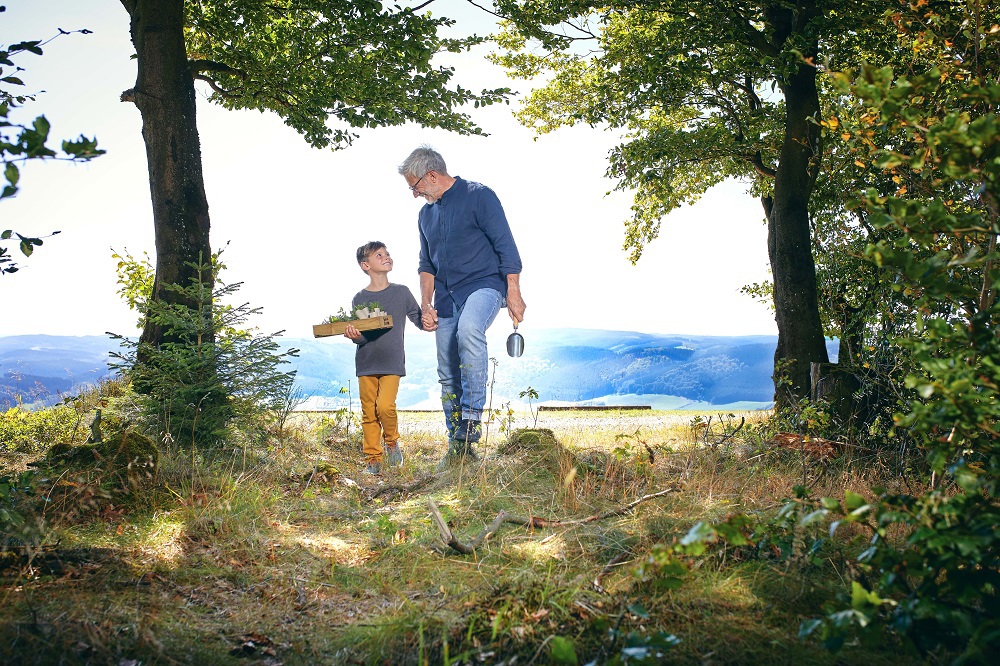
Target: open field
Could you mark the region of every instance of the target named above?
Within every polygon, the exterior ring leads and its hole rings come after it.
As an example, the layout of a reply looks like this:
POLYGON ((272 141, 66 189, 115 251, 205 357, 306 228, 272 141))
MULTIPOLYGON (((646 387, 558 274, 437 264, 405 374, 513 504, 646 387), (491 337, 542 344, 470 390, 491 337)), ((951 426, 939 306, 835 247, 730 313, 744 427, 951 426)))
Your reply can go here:
POLYGON ((167 456, 152 484, 137 498, 101 501, 83 518, 68 519, 70 498, 45 509, 58 530, 58 542, 28 563, 7 559, 0 586, 0 654, 6 664, 466 664, 623 663, 758 664, 917 663, 891 651, 850 646, 836 656, 796 637, 801 620, 821 614, 822 604, 847 588, 852 572, 835 557, 780 549, 714 548, 701 557, 657 558, 701 520, 719 520, 735 512, 776 508, 803 479, 820 495, 864 490, 873 468, 869 459, 818 463, 764 444, 759 414, 714 415, 708 428, 694 421, 694 412, 629 412, 541 412, 536 426, 552 430, 555 440, 510 433, 535 424, 532 414, 511 414, 510 429, 492 423, 481 462, 433 471, 444 450, 439 413, 402 413, 401 427, 406 456, 403 466, 374 479, 363 479, 355 427, 333 416, 298 415, 265 454, 231 453, 210 461, 167 456), (459 543, 468 544, 503 511, 513 517, 546 519, 556 525, 540 528, 505 522, 469 555, 445 546, 428 508, 432 498, 459 543))

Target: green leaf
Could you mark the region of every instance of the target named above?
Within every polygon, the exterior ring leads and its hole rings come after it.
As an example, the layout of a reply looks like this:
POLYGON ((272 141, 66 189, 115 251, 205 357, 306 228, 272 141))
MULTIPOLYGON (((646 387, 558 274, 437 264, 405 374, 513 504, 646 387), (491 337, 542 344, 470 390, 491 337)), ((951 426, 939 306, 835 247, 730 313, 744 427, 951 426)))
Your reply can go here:
POLYGON ((818 509, 811 512, 802 517, 799 522, 799 526, 804 527, 817 523, 823 520, 829 512, 825 509, 818 509))
POLYGON ((706 542, 714 542, 717 538, 717 532, 711 525, 702 521, 698 521, 680 541, 681 545, 688 546, 696 544, 702 544, 706 542))
POLYGON ((33 126, 35 130, 40 137, 43 143, 47 139, 51 126, 49 122, 44 115, 42 115, 35 118, 33 122, 33 126))
POLYGON ((858 581, 852 581, 851 590, 851 606, 857 611, 862 611, 872 606, 880 606, 883 602, 876 592, 866 590, 858 581))
POLYGON ((653 585, 654 589, 661 591, 666 591, 678 588, 684 584, 684 580, 682 578, 674 576, 665 576, 667 577, 658 578, 653 585))
POLYGON ((4 174, 11 186, 16 186, 19 179, 19 171, 16 165, 12 163, 7 163, 4 172, 4 174))
POLYGON ((826 509, 843 513, 843 509, 842 508, 839 501, 835 498, 827 497, 823 497, 820 501, 822 506, 826 509))
POLYGON ((866 502, 862 496, 849 490, 845 491, 845 505, 848 511, 853 511, 864 505, 866 502))
POLYGON ((561 636, 553 636, 550 642, 550 655, 553 663, 562 664, 575 665, 579 663, 571 640, 561 636))
POLYGON ((648 619, 649 615, 644 606, 637 602, 626 606, 630 613, 642 619, 648 619))

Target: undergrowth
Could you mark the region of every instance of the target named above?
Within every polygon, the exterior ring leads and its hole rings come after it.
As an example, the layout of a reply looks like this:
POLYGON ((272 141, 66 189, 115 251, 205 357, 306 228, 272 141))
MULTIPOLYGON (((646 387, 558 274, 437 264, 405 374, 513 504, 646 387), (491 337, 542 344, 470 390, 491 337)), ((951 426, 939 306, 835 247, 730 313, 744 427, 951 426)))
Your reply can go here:
POLYGON ((804 478, 815 493, 861 489, 880 475, 872 460, 848 457, 825 463, 766 445, 759 415, 740 437, 715 446, 725 436, 728 417, 718 416, 708 434, 689 413, 624 414, 598 419, 584 412, 536 419, 540 429, 490 437, 480 448, 486 460, 432 476, 420 488, 390 490, 429 477, 443 451, 436 414, 402 414, 406 464, 374 481, 362 480, 357 425, 345 414, 291 417, 266 447, 237 447, 211 455, 177 451, 162 456, 154 478, 141 493, 109 499, 98 512, 50 517, 51 539, 20 559, 8 552, 0 611, 0 646, 23 663, 215 663, 237 655, 271 663, 511 664, 516 663, 837 663, 838 659, 899 663, 900 656, 885 647, 849 646, 837 657, 797 637, 799 622, 817 614, 854 573, 839 554, 853 537, 846 532, 813 548, 819 527, 797 532, 796 523, 760 528, 804 478), (458 539, 467 543, 500 513, 571 523, 549 528, 505 524, 470 556, 445 547, 427 508, 432 497, 458 539), (754 544, 740 546, 691 530, 699 524, 716 526, 743 514, 759 515, 759 525, 735 523, 729 536, 743 530, 754 544), (600 520, 584 521, 670 487, 675 491, 600 520))

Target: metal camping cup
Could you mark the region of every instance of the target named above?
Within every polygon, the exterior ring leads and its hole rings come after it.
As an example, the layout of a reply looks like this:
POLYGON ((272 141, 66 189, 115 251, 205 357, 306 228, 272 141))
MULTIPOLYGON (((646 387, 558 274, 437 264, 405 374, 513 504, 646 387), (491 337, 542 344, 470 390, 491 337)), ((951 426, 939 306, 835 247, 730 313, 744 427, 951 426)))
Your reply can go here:
POLYGON ((514 323, 514 332, 510 334, 507 340, 507 352, 510 357, 519 357, 522 355, 524 348, 524 340, 522 335, 517 332, 518 322, 515 318, 514 323))

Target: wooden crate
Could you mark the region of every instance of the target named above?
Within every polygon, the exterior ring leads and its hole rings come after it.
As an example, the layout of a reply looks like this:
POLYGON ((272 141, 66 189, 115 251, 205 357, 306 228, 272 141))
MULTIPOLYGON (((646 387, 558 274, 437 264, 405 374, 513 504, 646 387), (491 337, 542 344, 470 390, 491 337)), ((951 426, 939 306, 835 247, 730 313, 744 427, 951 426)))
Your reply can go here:
POLYGON ((348 325, 352 325, 361 331, 389 328, 393 327, 393 321, 392 317, 388 315, 384 316, 314 325, 313 330, 314 337, 324 337, 344 334, 348 325))

